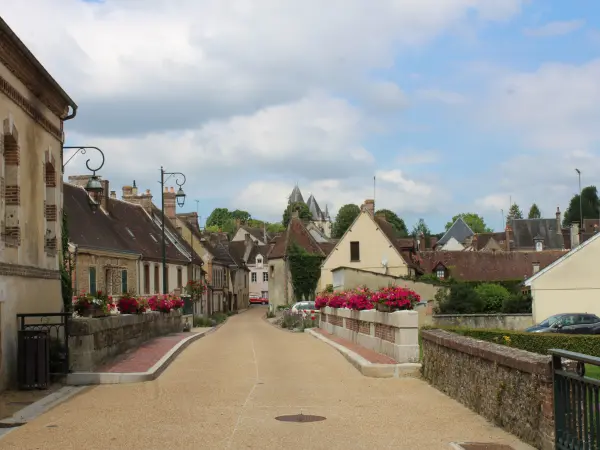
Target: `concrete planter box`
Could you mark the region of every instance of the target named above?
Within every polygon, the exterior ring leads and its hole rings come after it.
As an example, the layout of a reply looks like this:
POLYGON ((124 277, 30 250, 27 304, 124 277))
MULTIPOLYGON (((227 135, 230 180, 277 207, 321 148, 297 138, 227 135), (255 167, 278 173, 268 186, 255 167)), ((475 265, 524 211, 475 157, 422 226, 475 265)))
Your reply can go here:
POLYGON ((399 363, 417 363, 419 359, 418 328, 418 313, 414 311, 399 311, 387 313, 374 310, 356 311, 343 308, 336 308, 324 307, 321 312, 319 327, 330 333, 351 341, 364 347, 389 356, 399 363))
POLYGON ((180 311, 173 311, 168 314, 154 312, 136 315, 116 315, 100 318, 89 318, 73 319, 70 324, 69 346, 71 371, 89 372, 106 363, 116 356, 130 349, 137 347, 145 341, 160 336, 182 331, 183 325, 182 315, 180 311))

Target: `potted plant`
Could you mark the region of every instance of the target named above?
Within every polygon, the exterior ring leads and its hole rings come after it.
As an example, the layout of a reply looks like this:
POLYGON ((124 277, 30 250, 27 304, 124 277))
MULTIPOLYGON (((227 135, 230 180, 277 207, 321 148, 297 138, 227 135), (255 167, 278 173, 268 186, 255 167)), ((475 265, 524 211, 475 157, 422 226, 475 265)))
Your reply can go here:
POLYGON ((127 293, 125 293, 120 298, 117 303, 117 308, 121 314, 138 314, 142 312, 140 306, 138 299, 127 293))

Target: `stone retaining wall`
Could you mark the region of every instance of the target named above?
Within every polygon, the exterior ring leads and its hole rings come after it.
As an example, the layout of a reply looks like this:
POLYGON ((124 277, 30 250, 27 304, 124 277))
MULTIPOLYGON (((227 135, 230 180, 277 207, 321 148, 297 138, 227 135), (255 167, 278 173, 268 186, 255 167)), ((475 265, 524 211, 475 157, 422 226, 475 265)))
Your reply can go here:
POLYGON ((440 314, 432 316, 432 325, 435 327, 461 327, 483 329, 497 329, 521 331, 533 325, 533 319, 532 314, 440 314))
POLYGON ((457 335, 441 330, 424 330, 421 332, 423 358, 422 374, 424 379, 441 391, 462 403, 482 416, 539 449, 554 449, 554 429, 553 394, 551 357, 457 335))
POLYGON ((362 311, 355 311, 343 308, 333 308, 327 307, 321 310, 319 327, 330 333, 351 341, 364 347, 389 356, 399 363, 417 363, 419 359, 418 330, 418 313, 414 311, 399 311, 391 313, 385 313, 374 310, 362 311))
POLYGON ((70 325, 70 332, 69 345, 71 370, 75 372, 87 372, 92 371, 106 363, 116 356, 128 350, 136 347, 148 340, 156 337, 182 331, 183 326, 182 315, 180 311, 173 311, 169 314, 154 312, 135 315, 116 315, 100 318, 83 318, 73 319, 70 325))

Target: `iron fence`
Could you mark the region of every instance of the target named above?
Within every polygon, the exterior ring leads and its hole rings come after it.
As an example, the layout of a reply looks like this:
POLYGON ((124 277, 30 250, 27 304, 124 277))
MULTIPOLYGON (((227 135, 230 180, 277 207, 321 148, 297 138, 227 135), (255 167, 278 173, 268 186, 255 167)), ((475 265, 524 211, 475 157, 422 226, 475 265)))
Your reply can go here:
MULTIPOLYGON (((56 376, 60 376, 68 374, 70 370, 69 351, 69 338, 70 322, 72 317, 71 313, 36 313, 32 314, 17 314, 19 331, 29 332, 34 331, 43 332, 47 334, 49 349, 48 348, 49 370, 50 375, 56 376)), ((31 355, 25 354, 18 354, 22 361, 32 361, 31 355)), ((26 352, 27 347, 23 346, 23 352, 26 352)))
POLYGON ((554 393, 555 441, 557 449, 561 450, 582 449, 600 449, 600 380, 586 376, 586 368, 593 370, 598 367, 600 371, 600 358, 562 350, 551 349, 550 353, 552 357, 554 393), (568 366, 575 365, 575 371, 566 370, 565 360, 570 360, 568 366))

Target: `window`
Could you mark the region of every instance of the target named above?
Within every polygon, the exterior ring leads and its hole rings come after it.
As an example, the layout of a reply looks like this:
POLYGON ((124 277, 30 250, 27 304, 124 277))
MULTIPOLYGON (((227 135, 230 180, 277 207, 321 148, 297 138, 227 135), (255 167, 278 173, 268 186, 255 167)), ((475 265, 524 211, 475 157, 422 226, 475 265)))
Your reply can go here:
POLYGON ((536 251, 541 251, 543 250, 543 246, 542 242, 538 241, 535 244, 536 251))
POLYGON ((160 266, 156 265, 154 267, 154 293, 159 293, 160 286, 160 276, 159 267, 160 266))
POLYGON ((263 259, 261 255, 258 255, 256 258, 256 264, 258 268, 262 268, 263 264, 263 259))
POLYGON ((149 295, 150 291, 150 266, 148 265, 144 265, 144 293, 149 295))
POLYGON ((94 267, 89 267, 89 283, 90 293, 94 295, 97 293, 96 276, 96 268, 94 267))
POLYGON ((263 272, 263 282, 268 282, 268 272, 264 271, 266 272, 263 272))
POLYGON ((124 294, 128 292, 127 274, 127 270, 122 270, 121 273, 121 293, 124 294))
POLYGON ((182 288, 183 284, 182 272, 182 268, 178 267, 180 268, 177 268, 177 286, 180 290, 182 288))
POLYGON ((436 272, 436 275, 438 279, 444 279, 445 275, 445 270, 442 268, 438 268, 436 272))
POLYGON ((354 262, 356 262, 360 261, 360 243, 355 241, 356 242, 350 242, 350 260, 354 262))
POLYGON ((257 281, 257 274, 256 272, 252 272, 251 275, 251 281, 252 283, 256 283, 257 281))

